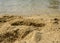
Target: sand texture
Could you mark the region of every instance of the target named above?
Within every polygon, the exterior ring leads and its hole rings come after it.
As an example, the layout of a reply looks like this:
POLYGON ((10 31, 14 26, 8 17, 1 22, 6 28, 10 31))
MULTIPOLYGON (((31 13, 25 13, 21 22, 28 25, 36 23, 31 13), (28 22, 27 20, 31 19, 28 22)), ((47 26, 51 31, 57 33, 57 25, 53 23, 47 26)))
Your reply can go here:
POLYGON ((32 16, 34 15, 30 16, 21 16, 7 15, 2 15, 4 16, 0 16, 0 43, 60 43, 60 15, 37 15, 39 16, 36 15, 32 16))

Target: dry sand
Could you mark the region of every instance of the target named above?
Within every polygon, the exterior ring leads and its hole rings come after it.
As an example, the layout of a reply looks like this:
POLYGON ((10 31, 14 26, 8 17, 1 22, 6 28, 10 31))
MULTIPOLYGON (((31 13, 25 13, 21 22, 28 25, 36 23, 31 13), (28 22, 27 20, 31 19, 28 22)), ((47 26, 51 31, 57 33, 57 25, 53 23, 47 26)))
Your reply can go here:
POLYGON ((60 15, 53 15, 55 16, 51 15, 42 15, 36 16, 38 15, 32 16, 16 16, 12 15, 9 15, 5 16, 0 16, 0 43, 60 43, 60 15))

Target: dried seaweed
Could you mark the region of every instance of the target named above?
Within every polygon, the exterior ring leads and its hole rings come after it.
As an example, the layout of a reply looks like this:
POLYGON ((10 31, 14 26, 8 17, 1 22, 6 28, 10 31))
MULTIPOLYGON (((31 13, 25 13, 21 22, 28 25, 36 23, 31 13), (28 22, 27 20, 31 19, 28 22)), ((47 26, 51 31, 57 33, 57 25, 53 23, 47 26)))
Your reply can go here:
POLYGON ((5 18, 0 18, 0 22, 2 23, 7 22, 5 18))
POLYGON ((22 36, 21 38, 23 39, 24 38, 31 32, 32 32, 32 30, 29 30, 25 31, 25 32, 22 36))
POLYGON ((18 30, 14 30, 13 32, 8 32, 4 34, 0 34, 0 43, 4 41, 7 42, 5 41, 10 42, 11 42, 15 41, 18 37, 18 30))
POLYGON ((19 22, 15 22, 11 24, 13 26, 24 25, 23 22, 24 21, 17 21, 19 22))
POLYGON ((54 24, 60 24, 58 23, 59 19, 58 18, 54 18, 54 24))
POLYGON ((18 21, 19 22, 15 22, 10 25, 15 26, 22 25, 31 26, 38 27, 42 27, 46 25, 43 23, 38 23, 40 24, 30 22, 18 21))
POLYGON ((34 23, 30 23, 29 27, 30 26, 40 27, 44 27, 46 25, 44 23, 40 23, 38 24, 34 23))

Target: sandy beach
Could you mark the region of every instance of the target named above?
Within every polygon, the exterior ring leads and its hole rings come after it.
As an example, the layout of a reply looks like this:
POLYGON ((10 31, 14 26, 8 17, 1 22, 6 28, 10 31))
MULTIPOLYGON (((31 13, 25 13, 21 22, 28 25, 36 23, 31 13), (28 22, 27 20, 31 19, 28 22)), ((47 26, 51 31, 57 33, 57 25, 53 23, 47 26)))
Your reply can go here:
POLYGON ((60 43, 60 15, 56 15, 58 14, 54 15, 38 15, 26 16, 22 16, 8 15, 1 15, 0 18, 0 43, 60 43))

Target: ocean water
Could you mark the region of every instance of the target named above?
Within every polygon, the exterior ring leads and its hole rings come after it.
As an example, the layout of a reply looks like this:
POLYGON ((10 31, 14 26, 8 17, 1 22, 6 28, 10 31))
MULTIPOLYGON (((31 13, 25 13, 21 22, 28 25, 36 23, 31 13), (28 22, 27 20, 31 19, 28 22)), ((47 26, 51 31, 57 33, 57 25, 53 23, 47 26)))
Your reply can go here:
POLYGON ((57 14, 60 14, 60 0, 0 0, 0 14, 15 14, 24 15, 37 14, 55 14, 53 13, 57 14))

